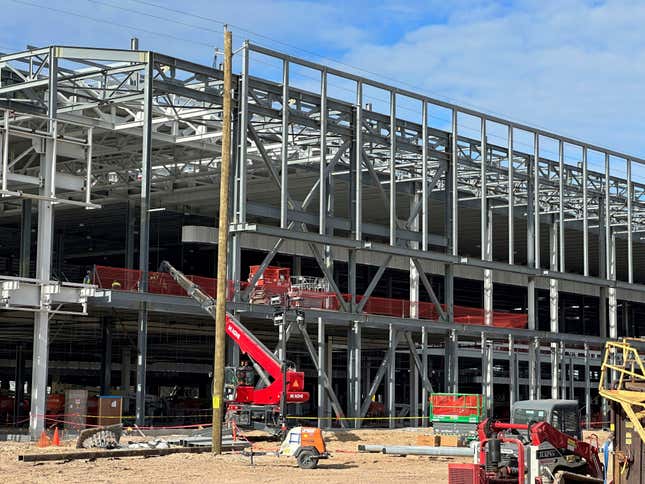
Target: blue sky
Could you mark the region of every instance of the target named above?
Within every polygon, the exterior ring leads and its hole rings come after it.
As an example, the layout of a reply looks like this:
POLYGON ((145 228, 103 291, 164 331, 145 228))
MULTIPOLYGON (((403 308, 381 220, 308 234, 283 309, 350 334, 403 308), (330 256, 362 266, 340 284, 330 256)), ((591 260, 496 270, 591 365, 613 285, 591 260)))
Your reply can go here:
POLYGON ((140 37, 141 47, 211 64, 213 47, 221 44, 221 25, 208 18, 231 23, 236 45, 245 39, 312 60, 331 63, 327 58, 358 68, 376 72, 387 78, 378 80, 408 88, 412 85, 419 92, 500 115, 645 158, 643 113, 645 105, 645 35, 641 34, 645 19, 645 2, 632 0, 529 0, 507 1, 426 0, 352 1, 260 0, 171 2, 160 0, 0 0, 4 14, 0 18, 0 50, 14 50, 30 45, 69 44, 127 48, 131 35, 140 37), (97 22, 77 15, 103 20, 97 22))

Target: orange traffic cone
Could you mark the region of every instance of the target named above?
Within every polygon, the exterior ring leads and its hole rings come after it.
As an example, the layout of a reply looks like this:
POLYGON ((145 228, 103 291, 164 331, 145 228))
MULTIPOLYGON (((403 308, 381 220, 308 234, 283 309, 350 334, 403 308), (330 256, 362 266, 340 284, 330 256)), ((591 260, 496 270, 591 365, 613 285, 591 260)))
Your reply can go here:
POLYGON ((38 448, 39 447, 46 447, 50 445, 50 442, 48 437, 44 430, 42 431, 39 439, 37 443, 38 448))
POLYGON ((59 431, 58 427, 55 427, 55 430, 53 435, 52 444, 54 446, 60 446, 60 440, 59 431))

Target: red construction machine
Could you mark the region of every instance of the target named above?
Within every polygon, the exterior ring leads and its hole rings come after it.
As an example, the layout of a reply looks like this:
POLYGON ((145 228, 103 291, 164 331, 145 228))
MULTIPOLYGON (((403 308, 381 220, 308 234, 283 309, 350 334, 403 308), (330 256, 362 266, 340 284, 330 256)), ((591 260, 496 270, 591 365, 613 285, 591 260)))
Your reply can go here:
MULTIPOLYGON (((535 421, 508 423, 486 419, 478 427, 479 440, 476 444, 475 464, 449 464, 449 484, 540 484, 603 483, 604 473, 597 448, 575 436, 557 429, 553 424, 563 428, 559 421, 535 421)), ((555 405, 562 408, 564 401, 553 400, 533 401, 537 406, 536 412, 545 412, 546 406, 555 405)), ((563 413, 556 411, 555 416, 559 413, 561 418, 563 413)))
MULTIPOLYGON (((285 403, 303 403, 309 401, 309 393, 304 390, 304 372, 298 372, 290 362, 283 364, 270 350, 233 316, 227 312, 226 319, 226 333, 239 347, 242 353, 251 360, 251 366, 243 364, 239 367, 225 367, 225 398, 227 405, 226 418, 227 422, 235 422, 240 428, 252 428, 271 431, 279 428, 280 405, 283 388, 286 388, 285 403), (260 377, 256 383, 256 374, 260 377)), ((207 312, 214 317, 215 301, 190 280, 165 260, 161 265, 160 271, 169 273, 176 282, 207 312)))

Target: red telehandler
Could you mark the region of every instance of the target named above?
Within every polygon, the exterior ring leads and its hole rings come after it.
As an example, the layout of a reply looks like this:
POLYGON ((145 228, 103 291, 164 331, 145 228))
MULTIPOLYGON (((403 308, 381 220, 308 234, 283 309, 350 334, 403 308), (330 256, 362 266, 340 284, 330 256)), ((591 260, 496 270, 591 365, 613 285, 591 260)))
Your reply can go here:
MULTIPOLYGON (((284 385, 286 389, 285 403, 303 403, 309 401, 309 393, 304 390, 304 373, 298 371, 288 362, 284 368, 281 361, 258 339, 233 316, 227 312, 226 317, 226 333, 239 347, 242 352, 251 360, 252 366, 225 367, 225 376, 226 422, 234 422, 241 428, 253 428, 277 433, 283 423, 279 421, 281 397, 284 385), (260 376, 260 380, 256 386, 255 373, 260 376)), ((203 291, 180 271, 176 269, 167 261, 163 261, 160 267, 160 272, 166 272, 209 314, 214 317, 215 313, 215 300, 203 291)))

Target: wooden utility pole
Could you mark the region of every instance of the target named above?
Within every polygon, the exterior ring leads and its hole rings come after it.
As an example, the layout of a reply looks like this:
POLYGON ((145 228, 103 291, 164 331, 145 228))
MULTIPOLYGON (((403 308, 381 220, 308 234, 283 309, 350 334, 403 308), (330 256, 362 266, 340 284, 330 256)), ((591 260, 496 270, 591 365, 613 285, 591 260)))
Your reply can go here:
POLYGON ((220 177, 219 212, 218 243, 216 307, 215 328, 215 338, 213 398, 212 403, 213 408, 212 435, 212 453, 221 455, 222 429, 224 405, 223 401, 225 362, 225 340, 227 276, 228 228, 228 209, 231 151, 231 136, 232 44, 232 34, 225 26, 224 37, 224 74, 222 135, 220 177))

